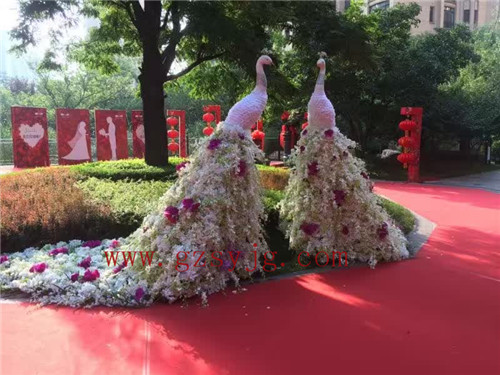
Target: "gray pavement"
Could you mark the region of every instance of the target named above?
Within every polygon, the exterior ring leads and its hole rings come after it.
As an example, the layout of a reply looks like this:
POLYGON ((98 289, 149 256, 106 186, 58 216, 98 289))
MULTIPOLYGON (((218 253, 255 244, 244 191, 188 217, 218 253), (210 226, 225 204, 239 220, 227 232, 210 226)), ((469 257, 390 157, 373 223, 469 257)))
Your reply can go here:
POLYGON ((500 170, 495 171, 486 172, 458 177, 443 179, 442 180, 425 182, 425 184, 441 185, 450 186, 456 186, 480 189, 500 194, 500 170))

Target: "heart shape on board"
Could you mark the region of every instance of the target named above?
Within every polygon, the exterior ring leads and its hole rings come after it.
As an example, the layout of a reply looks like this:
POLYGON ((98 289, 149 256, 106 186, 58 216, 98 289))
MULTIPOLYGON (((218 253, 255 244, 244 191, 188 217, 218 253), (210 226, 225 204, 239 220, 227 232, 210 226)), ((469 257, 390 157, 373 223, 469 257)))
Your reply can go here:
POLYGON ((44 137, 45 131, 43 127, 38 123, 33 124, 35 125, 30 126, 26 124, 21 124, 19 127, 19 132, 22 139, 32 148, 36 146, 40 140, 44 137))
POLYGON ((144 125, 140 124, 142 125, 138 125, 136 129, 136 135, 144 144, 145 142, 145 134, 144 125))

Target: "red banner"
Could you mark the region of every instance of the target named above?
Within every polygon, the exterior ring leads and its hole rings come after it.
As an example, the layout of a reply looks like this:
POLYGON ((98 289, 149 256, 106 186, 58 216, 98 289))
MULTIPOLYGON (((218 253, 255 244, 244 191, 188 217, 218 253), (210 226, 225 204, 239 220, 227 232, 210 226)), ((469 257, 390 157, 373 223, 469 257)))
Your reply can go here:
POLYGON ((95 110, 96 134, 97 160, 109 160, 128 159, 127 127, 127 122, 126 111, 110 110, 95 110))
POLYGON ((84 109, 56 109, 56 123, 57 135, 58 153, 59 165, 65 165, 77 164, 91 161, 90 119, 88 110, 84 109))
POLYGON ((46 108, 20 107, 11 107, 13 147, 14 166, 18 168, 24 168, 46 166, 50 166, 47 124, 46 108))
POLYGON ((131 110, 132 131, 133 137, 132 136, 133 144, 133 156, 137 158, 144 158, 145 148, 145 134, 143 120, 143 111, 139 110, 131 110))

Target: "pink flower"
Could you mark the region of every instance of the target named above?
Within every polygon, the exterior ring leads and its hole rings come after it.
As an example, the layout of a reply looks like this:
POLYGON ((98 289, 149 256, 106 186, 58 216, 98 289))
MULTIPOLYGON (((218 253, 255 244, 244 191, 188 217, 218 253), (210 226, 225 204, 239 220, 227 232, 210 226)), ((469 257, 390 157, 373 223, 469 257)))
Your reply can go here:
POLYGON ((314 161, 314 162, 308 164, 307 169, 308 167, 308 176, 315 176, 318 174, 319 170, 318 166, 318 162, 314 161))
POLYGON ((182 201, 182 207, 187 211, 192 212, 196 212, 200 206, 200 203, 195 203, 195 201, 194 200, 190 198, 187 198, 182 201))
POLYGON ((145 292, 143 288, 141 287, 137 289, 135 293, 135 297, 134 297, 137 302, 141 302, 140 301, 143 297, 145 294, 145 292))
POLYGON ((186 167, 189 162, 190 161, 186 161, 179 163, 176 167, 176 171, 179 172, 186 167))
POLYGON ((179 217, 179 211, 177 207, 171 206, 169 206, 165 209, 164 214, 165 218, 172 224, 175 224, 177 221, 179 217))
POLYGON ((72 282, 74 282, 78 281, 79 277, 80 276, 78 272, 77 272, 73 274, 72 274, 70 278, 72 282))
POLYGON ((300 227, 300 228, 306 235, 311 236, 315 234, 319 229, 319 224, 315 223, 311 223, 303 222, 300 227))
POLYGON ((217 149, 220 145, 222 141, 219 139, 213 139, 209 141, 209 145, 206 147, 210 150, 214 150, 217 149))
POLYGON ((0 264, 1 264, 8 261, 8 256, 4 255, 3 255, 1 256, 0 257, 0 264))
POLYGON ((99 240, 89 240, 91 241, 87 241, 82 244, 82 247, 87 247, 94 248, 101 245, 101 241, 99 240))
POLYGON ((333 138, 334 133, 333 129, 329 129, 324 132, 325 138, 333 138))
POLYGON ((89 268, 91 264, 91 258, 92 257, 88 256, 79 263, 78 262, 78 266, 79 266, 85 269, 89 268))
POLYGON ((342 228, 342 232, 344 235, 348 235, 349 234, 349 230, 347 226, 345 225, 344 224, 342 228))
POLYGON ((388 229, 388 224, 385 222, 383 222, 381 226, 377 229, 377 233, 379 237, 380 240, 384 240, 387 236, 389 234, 388 229))
POLYGON ((116 248, 120 246, 120 242, 116 240, 113 240, 109 247, 112 248, 116 248))
POLYGON ((119 273, 122 269, 126 267, 126 262, 124 262, 122 263, 118 266, 113 269, 113 273, 115 274, 119 273))
POLYGON ((90 271, 88 268, 83 275, 83 280, 86 281, 95 281, 100 275, 98 270, 90 271))
POLYGON ((237 176, 239 177, 243 177, 246 175, 247 169, 247 165, 245 161, 244 160, 240 160, 238 165, 238 169, 237 176))
POLYGON ((42 273, 48 268, 47 264, 45 263, 37 263, 39 264, 35 264, 30 268, 29 272, 42 273))
POLYGON ((58 248, 54 249, 48 253, 49 255, 54 256, 58 255, 59 254, 68 254, 68 249, 64 247, 60 247, 62 248, 58 248))
POLYGON ((339 206, 341 206, 344 202, 346 197, 346 193, 342 190, 334 190, 334 197, 335 203, 339 206))

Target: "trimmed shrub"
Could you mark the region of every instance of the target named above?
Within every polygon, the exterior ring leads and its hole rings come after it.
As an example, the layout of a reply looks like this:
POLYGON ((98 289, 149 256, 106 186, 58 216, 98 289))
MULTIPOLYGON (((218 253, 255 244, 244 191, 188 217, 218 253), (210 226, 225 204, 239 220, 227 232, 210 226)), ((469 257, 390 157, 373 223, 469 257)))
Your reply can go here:
POLYGON ((177 177, 175 168, 183 159, 176 157, 169 157, 169 164, 165 167, 155 167, 147 165, 143 159, 130 159, 115 161, 106 161, 80 164, 69 167, 82 179, 93 177, 103 179, 108 179, 116 181, 125 179, 140 180, 162 180, 160 181, 172 180, 177 177))
POLYGON ((2 221, 0 229, 2 252, 11 252, 21 250, 27 247, 77 238, 87 239, 98 238, 115 232, 114 222, 109 218, 110 212, 107 207, 89 201, 81 189, 76 186, 75 176, 66 168, 46 168, 28 172, 6 175, 1 178, 2 190, 2 196, 0 207, 2 221))
POLYGON ((288 182, 289 174, 289 170, 286 168, 279 168, 261 165, 257 165, 260 173, 262 186, 266 189, 277 190, 284 190, 288 182))

